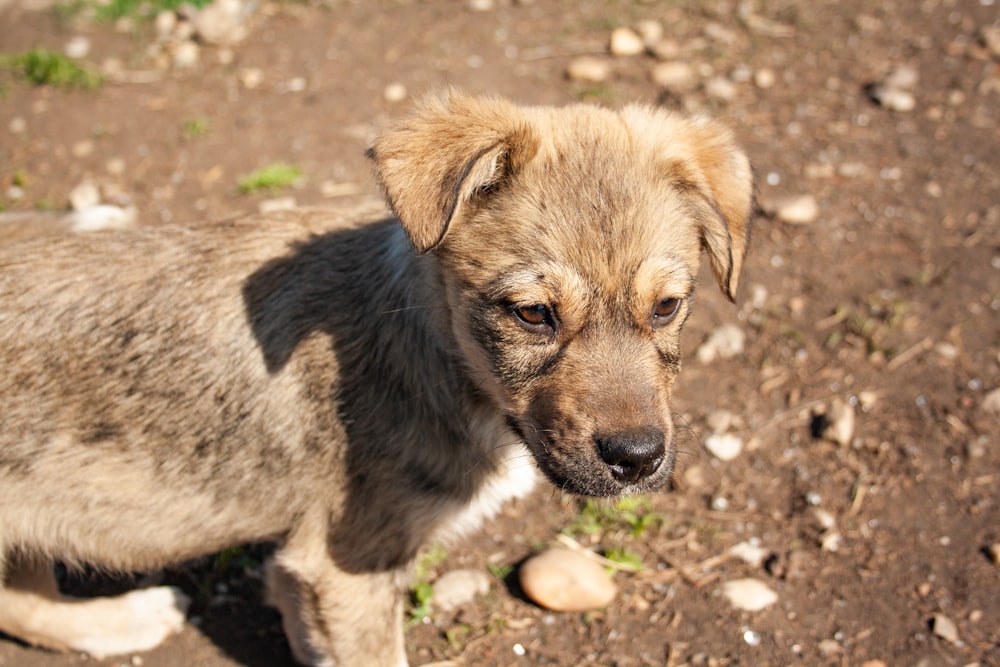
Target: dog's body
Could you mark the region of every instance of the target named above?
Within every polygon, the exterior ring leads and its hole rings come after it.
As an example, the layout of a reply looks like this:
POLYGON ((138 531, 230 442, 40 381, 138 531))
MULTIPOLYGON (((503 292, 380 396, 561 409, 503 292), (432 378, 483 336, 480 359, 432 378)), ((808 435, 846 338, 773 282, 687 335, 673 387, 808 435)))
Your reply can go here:
POLYGON ((180 626, 185 601, 167 588, 89 602, 68 602, 54 587, 51 558, 125 570, 149 569, 245 542, 274 540, 279 546, 268 583, 297 660, 326 665, 405 665, 400 619, 405 570, 423 543, 473 528, 508 497, 529 492, 538 467, 554 483, 577 494, 610 495, 655 489, 669 480, 673 456, 669 393, 679 366, 678 340, 703 247, 725 292, 733 294, 746 244, 752 184, 747 160, 721 128, 637 107, 617 113, 588 107, 538 110, 451 95, 429 101, 416 115, 379 139, 371 151, 376 173, 399 220, 293 211, 192 229, 152 229, 23 243, 0 249, 0 415, 0 577, 0 630, 40 645, 103 654, 148 649, 180 626))

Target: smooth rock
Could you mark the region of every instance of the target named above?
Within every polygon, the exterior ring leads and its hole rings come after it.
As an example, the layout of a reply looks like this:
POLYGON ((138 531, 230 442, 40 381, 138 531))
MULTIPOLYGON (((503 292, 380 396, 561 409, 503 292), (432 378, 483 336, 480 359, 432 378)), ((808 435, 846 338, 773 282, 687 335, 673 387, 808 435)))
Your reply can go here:
POLYGON ((1000 26, 994 25, 980 27, 979 34, 981 40, 994 57, 1000 57, 1000 26))
POLYGON ((109 205, 95 205, 82 210, 74 211, 68 218, 71 224, 71 232, 84 232, 108 229, 124 229, 134 226, 137 218, 137 210, 133 207, 125 208, 109 205))
POLYGON ((98 186, 94 183, 89 181, 84 181, 79 184, 70 192, 69 197, 70 204, 73 209, 78 211, 100 205, 101 197, 98 186))
POLYGON ((735 325, 730 324, 721 326, 713 330, 705 342, 701 344, 695 353, 700 363, 709 363, 718 358, 725 359, 734 357, 744 352, 746 334, 741 328, 735 325))
POLYGON ((980 405, 981 409, 988 414, 996 416, 1000 416, 1000 387, 999 387, 992 390, 985 395, 980 405))
POLYGON ((722 584, 722 593, 734 608, 747 611, 759 611, 778 601, 778 594, 760 580, 752 578, 745 578, 730 581, 722 584))
POLYGON ((651 70, 650 74, 654 83, 673 92, 683 93, 694 89, 697 84, 697 76, 694 70, 689 64, 682 62, 663 62, 655 65, 651 70))
POLYGON ((286 196, 277 198, 265 199, 258 204, 258 211, 263 214, 294 209, 297 204, 296 199, 292 196, 286 196))
POLYGON ((600 83, 605 81, 610 77, 612 70, 612 64, 608 59, 591 56, 582 56, 574 59, 570 62, 567 68, 567 76, 570 80, 587 83, 600 83))
POLYGON ((198 11, 192 22, 195 30, 201 40, 209 44, 218 45, 232 44, 246 36, 242 24, 245 8, 240 0, 215 0, 198 11))
POLYGON ((540 553, 527 560, 519 569, 519 580, 524 593, 540 606, 557 611, 587 611, 603 607, 613 600, 617 593, 617 587, 603 567, 597 562, 575 551, 557 548, 540 553))
POLYGON ((734 99, 737 91, 736 86, 732 81, 724 77, 719 76, 709 79, 705 84, 705 91, 708 96, 715 99, 728 102, 734 99))
POLYGON ((775 85, 777 78, 775 73, 772 69, 766 68, 762 68, 753 73, 753 81, 755 86, 762 89, 769 89, 775 85))
POLYGON ((770 551, 750 541, 744 541, 730 547, 728 551, 731 555, 743 561, 753 567, 761 567, 770 554, 770 551))
POLYGON ((632 56, 640 54, 645 51, 645 44, 642 38, 634 30, 627 28, 617 28, 611 32, 609 47, 610 53, 615 56, 632 56))
POLYGON ((408 95, 407 88, 401 83, 396 82, 386 86, 383 91, 383 99, 391 103, 397 103, 406 99, 408 95))
POLYGON ((635 26, 635 31, 641 38, 648 49, 660 41, 663 37, 664 31, 662 23, 653 19, 638 21, 635 26))
POLYGON ((69 57, 73 59, 79 59, 84 58, 90 53, 91 47, 91 42, 88 37, 80 35, 72 38, 64 47, 64 53, 69 57))
POLYGON ((911 90, 915 87, 919 80, 919 76, 918 72, 915 68, 908 66, 900 66, 894 70, 882 80, 883 85, 889 88, 900 90, 911 90))
POLYGON ((448 572, 437 579, 433 585, 432 606, 443 611, 452 611, 470 602, 477 596, 488 592, 491 584, 490 576, 485 572, 473 569, 462 569, 448 572))
POLYGON ((172 53, 172 63, 175 67, 188 69, 196 67, 200 60, 200 47, 195 43, 191 41, 185 41, 176 45, 172 53))
POLYGON ((988 550, 993 563, 996 565, 1000 565, 1000 543, 995 543, 990 546, 988 550))
POLYGON ((853 406, 838 398, 834 398, 831 403, 824 417, 825 424, 821 432, 821 438, 845 446, 849 445, 853 437, 855 428, 855 412, 853 406))
POLYGON ((13 134, 23 134, 27 129, 27 121, 21 116, 15 116, 8 122, 8 130, 13 134))
POLYGON ((775 215, 777 219, 788 224, 805 225, 815 222, 819 216, 819 206, 817 201, 812 195, 804 194, 778 200, 774 205, 775 215))
POLYGON ((953 644, 959 641, 958 629, 954 622, 947 616, 938 612, 932 619, 932 630, 933 634, 953 644))
POLYGON ((723 434, 713 433, 706 438, 705 443, 705 448, 716 458, 722 461, 730 461, 738 457, 741 453, 744 446, 743 440, 738 436, 731 434, 723 434))
POLYGON ((871 99, 881 106, 890 110, 901 112, 907 112, 911 111, 915 108, 916 104, 915 98, 909 91, 898 88, 891 87, 883 84, 876 84, 869 89, 871 99))
POLYGON ((173 11, 165 10, 158 13, 154 20, 154 29, 158 38, 162 41, 169 39, 177 25, 177 14, 173 11))
POLYGON ((654 57, 661 61, 673 61, 677 59, 681 56, 681 46, 676 40, 668 38, 661 38, 649 46, 649 50, 654 57))
POLYGON ((477 12, 485 12, 492 11, 495 7, 494 0, 468 0, 467 5, 470 10, 477 12))
POLYGON ((705 419, 706 424, 713 433, 719 434, 728 432, 739 420, 737 416, 730 411, 723 409, 716 409, 709 413, 705 419))

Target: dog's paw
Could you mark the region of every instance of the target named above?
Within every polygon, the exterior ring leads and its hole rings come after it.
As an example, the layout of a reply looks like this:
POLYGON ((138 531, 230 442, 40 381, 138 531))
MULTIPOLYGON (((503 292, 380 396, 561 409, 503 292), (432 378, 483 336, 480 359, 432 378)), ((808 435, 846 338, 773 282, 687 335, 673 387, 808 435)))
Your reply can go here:
POLYGON ((87 653, 96 658, 112 655, 146 651, 154 648, 171 635, 179 632, 184 624, 190 599, 175 587, 154 587, 132 591, 118 597, 93 599, 86 602, 90 622, 85 634, 72 643, 72 649, 87 653))

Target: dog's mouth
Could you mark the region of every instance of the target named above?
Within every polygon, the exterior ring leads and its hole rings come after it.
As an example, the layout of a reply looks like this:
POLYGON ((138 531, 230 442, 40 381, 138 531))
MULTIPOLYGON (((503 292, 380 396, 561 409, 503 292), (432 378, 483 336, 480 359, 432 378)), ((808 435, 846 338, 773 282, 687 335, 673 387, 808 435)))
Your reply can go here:
POLYGON ((675 461, 675 446, 670 432, 655 427, 614 431, 610 433, 556 439, 551 437, 552 432, 514 415, 507 415, 508 426, 526 443, 540 469, 556 487, 568 492, 584 496, 605 497, 643 493, 661 488, 671 479, 675 461))

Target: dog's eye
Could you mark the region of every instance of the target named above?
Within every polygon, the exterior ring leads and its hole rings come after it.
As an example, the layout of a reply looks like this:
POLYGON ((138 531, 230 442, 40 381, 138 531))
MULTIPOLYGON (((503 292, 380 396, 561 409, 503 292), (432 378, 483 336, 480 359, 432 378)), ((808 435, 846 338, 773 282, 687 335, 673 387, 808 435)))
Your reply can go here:
POLYGON ((521 324, 532 331, 538 331, 544 328, 552 326, 552 318, 548 307, 540 304, 534 305, 512 307, 512 311, 521 324))
POLYGON ((681 299, 669 297, 661 300, 654 307, 652 318, 652 323, 654 328, 663 326, 671 322, 680 310, 681 299))

